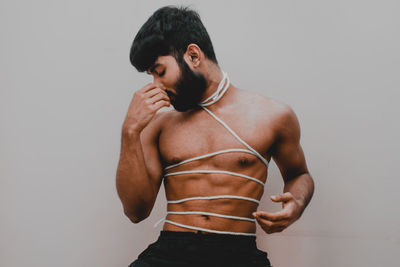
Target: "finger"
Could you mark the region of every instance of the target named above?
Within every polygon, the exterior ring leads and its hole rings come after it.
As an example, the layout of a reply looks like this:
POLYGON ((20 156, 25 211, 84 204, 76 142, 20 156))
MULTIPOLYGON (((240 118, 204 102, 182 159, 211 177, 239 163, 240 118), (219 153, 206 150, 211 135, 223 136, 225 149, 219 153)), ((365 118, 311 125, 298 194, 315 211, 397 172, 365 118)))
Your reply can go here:
POLYGON ((284 219, 275 221, 265 219, 261 217, 256 217, 256 219, 259 223, 264 225, 268 227, 269 228, 283 227, 287 227, 289 225, 289 221, 288 219, 284 219))
POLYGON ((141 89, 138 91, 142 91, 140 92, 145 93, 151 90, 152 89, 159 87, 160 89, 160 85, 154 83, 150 83, 146 85, 141 89))
POLYGON ((161 94, 166 96, 167 98, 168 96, 168 94, 163 90, 157 87, 158 88, 155 88, 149 91, 144 94, 144 98, 149 98, 153 97, 158 94, 161 94))
POLYGON ((261 227, 263 227, 263 229, 268 229, 272 227, 273 227, 274 222, 260 218, 261 217, 256 217, 256 221, 260 224, 261 227))
POLYGON ((281 232, 285 229, 287 228, 285 227, 281 226, 283 227, 279 227, 268 229, 270 230, 266 233, 272 234, 273 233, 277 233, 281 232))
POLYGON ((280 194, 274 195, 270 197, 272 201, 277 202, 286 202, 291 200, 295 198, 293 196, 290 192, 285 192, 284 194, 280 194))
POLYGON ((262 228, 265 232, 270 233, 278 232, 283 230, 284 229, 288 226, 288 222, 287 221, 273 222, 259 218, 257 219, 256 219, 258 223, 262 228))
POLYGON ((283 210, 273 213, 263 211, 259 211, 255 212, 255 217, 265 219, 271 221, 276 221, 289 219, 290 215, 287 211, 283 210))
POLYGON ((154 110, 156 110, 156 111, 161 108, 164 107, 168 107, 170 106, 170 102, 165 100, 161 100, 159 101, 154 104, 153 105, 154 110))
POLYGON ((256 220, 260 223, 261 223, 270 228, 271 227, 285 227, 289 224, 289 220, 288 219, 284 219, 275 221, 265 219, 261 217, 256 217, 256 220))
POLYGON ((145 97, 151 97, 159 93, 160 93, 164 94, 168 96, 165 90, 162 89, 162 87, 155 87, 149 90, 145 93, 144 94, 145 97))
POLYGON ((159 93, 150 98, 150 102, 153 104, 154 104, 159 101, 162 100, 164 100, 170 102, 170 101, 169 97, 165 94, 161 93, 159 93))

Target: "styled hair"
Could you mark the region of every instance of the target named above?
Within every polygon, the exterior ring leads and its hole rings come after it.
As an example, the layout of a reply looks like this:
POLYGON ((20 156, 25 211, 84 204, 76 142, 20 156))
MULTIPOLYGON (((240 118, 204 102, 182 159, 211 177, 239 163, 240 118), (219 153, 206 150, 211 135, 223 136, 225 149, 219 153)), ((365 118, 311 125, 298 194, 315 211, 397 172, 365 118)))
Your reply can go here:
POLYGON ((197 12, 186 7, 165 6, 155 11, 139 30, 134 39, 130 52, 130 62, 139 72, 143 72, 149 69, 154 63, 159 56, 172 55, 176 59, 181 58, 186 51, 189 44, 193 43, 198 45, 208 59, 218 64, 210 38, 197 12))

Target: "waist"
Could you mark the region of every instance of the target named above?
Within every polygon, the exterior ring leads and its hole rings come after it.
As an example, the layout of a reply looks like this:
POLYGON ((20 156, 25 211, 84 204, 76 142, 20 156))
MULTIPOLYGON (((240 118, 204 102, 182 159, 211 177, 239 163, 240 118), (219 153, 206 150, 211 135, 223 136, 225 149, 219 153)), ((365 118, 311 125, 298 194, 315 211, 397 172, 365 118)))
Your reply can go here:
POLYGON ((196 233, 206 233, 205 236, 211 233, 218 234, 240 235, 249 236, 255 236, 256 228, 255 222, 249 221, 236 220, 229 218, 220 218, 218 217, 205 215, 187 214, 182 215, 178 214, 168 214, 164 221, 163 230, 172 231, 182 231, 196 233))
POLYGON ((256 249, 256 236, 246 236, 225 234, 207 233, 206 234, 201 231, 194 232, 190 231, 179 231, 161 230, 158 240, 168 246, 180 247, 184 248, 188 246, 192 246, 196 244, 200 246, 205 246, 211 248, 219 249, 222 247, 226 249, 256 249))

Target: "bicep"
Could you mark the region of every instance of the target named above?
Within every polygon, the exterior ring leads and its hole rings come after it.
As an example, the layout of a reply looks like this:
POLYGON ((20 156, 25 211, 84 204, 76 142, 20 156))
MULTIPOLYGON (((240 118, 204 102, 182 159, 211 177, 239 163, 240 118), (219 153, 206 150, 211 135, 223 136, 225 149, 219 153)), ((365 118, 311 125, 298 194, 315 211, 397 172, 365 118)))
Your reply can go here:
POLYGON ((299 122, 295 113, 289 106, 285 105, 285 107, 278 117, 276 124, 276 139, 273 150, 272 157, 276 163, 281 173, 284 180, 287 181, 299 175, 308 171, 307 168, 303 151, 300 142, 300 127, 299 122))

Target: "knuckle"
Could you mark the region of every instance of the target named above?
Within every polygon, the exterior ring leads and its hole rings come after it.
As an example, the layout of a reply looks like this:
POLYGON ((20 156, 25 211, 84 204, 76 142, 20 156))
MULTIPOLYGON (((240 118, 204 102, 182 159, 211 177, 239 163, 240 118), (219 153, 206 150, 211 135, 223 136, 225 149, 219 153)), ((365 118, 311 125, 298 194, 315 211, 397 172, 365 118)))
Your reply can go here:
POLYGON ((148 112, 150 111, 151 112, 153 110, 152 105, 147 105, 143 108, 148 112))
POLYGON ((264 224, 266 226, 269 228, 273 227, 272 226, 272 223, 268 221, 265 221, 264 224))
POLYGON ((271 225, 271 229, 274 229, 275 231, 275 229, 280 227, 280 225, 276 223, 275 223, 271 225))
POLYGON ((288 193, 287 191, 286 196, 291 199, 294 198, 292 194, 289 192, 288 193))
POLYGON ((134 97, 135 97, 141 100, 142 98, 143 100, 144 94, 143 92, 136 91, 134 95, 134 97))
POLYGON ((149 106, 149 110, 150 112, 154 112, 158 109, 157 105, 151 105, 153 106, 149 106))

